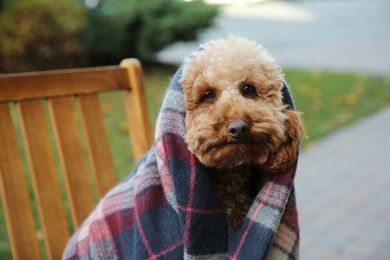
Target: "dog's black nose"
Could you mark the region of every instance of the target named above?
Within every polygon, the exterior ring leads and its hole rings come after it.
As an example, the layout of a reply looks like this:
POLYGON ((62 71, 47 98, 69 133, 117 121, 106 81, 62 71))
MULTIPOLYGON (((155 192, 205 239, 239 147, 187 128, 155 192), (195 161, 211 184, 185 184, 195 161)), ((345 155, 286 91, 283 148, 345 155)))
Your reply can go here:
POLYGON ((249 126, 248 123, 243 120, 235 120, 237 121, 232 121, 227 124, 227 130, 229 135, 235 139, 239 140, 240 139, 241 139, 248 134, 249 130, 249 126))

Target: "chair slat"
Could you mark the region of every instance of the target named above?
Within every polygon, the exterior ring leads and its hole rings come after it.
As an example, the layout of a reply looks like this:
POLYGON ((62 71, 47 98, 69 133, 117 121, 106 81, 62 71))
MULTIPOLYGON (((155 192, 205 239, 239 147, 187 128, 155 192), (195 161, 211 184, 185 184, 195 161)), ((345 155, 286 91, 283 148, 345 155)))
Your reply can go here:
POLYGON ((129 131, 131 141, 134 153, 135 160, 138 161, 142 155, 150 149, 152 142, 152 134, 147 105, 146 100, 146 95, 144 89, 141 64, 135 59, 125 59, 120 64, 121 67, 127 68, 131 85, 131 91, 124 91, 124 100, 127 117, 128 127, 130 130, 136 126, 145 131, 129 131))
POLYGON ((16 138, 9 111, 8 104, 4 103, 0 103, 0 185, 1 197, 3 198, 4 210, 7 226, 9 239, 14 255, 14 259, 41 259, 31 206, 29 199, 27 184, 23 171, 22 163, 18 149, 16 138))
POLYGON ((106 133, 99 101, 97 95, 93 94, 91 95, 82 95, 77 97, 84 133, 87 143, 88 152, 90 159, 96 188, 99 198, 105 195, 106 192, 116 184, 116 180, 113 162, 109 146, 108 138, 106 133))
POLYGON ((69 96, 64 98, 53 98, 48 100, 48 104, 58 149, 68 195, 74 227, 77 228, 88 215, 94 207, 94 203, 92 194, 92 190, 89 182, 87 170, 80 139, 75 118, 75 113, 73 109, 72 100, 69 96))
POLYGON ((123 89, 129 89, 128 77, 126 69, 118 68, 118 66, 108 66, 106 67, 82 69, 64 70, 11 74, 0 76, 0 101, 10 101, 34 99, 45 97, 55 97, 69 95, 95 93, 105 91, 123 89))
POLYGON ((26 146, 27 156, 31 173, 32 181, 43 231, 44 239, 47 252, 49 259, 60 259, 63 250, 69 237, 69 233, 66 220, 65 212, 62 201, 52 153, 50 145, 48 131, 45 124, 43 108, 40 101, 28 101, 16 103, 18 114, 20 119, 23 138, 26 146))

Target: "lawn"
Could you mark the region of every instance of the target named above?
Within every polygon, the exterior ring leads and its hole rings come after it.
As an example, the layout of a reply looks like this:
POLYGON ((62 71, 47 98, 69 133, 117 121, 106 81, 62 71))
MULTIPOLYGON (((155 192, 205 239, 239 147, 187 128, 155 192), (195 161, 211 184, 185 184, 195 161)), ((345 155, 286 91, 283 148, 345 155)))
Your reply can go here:
POLYGON ((298 111, 304 112, 304 117, 305 127, 309 138, 303 142, 303 148, 309 144, 339 128, 358 120, 376 111, 390 103, 390 77, 385 78, 369 76, 362 74, 326 72, 316 70, 310 71, 291 69, 285 71, 286 78, 290 85, 298 111))
MULTIPOLYGON (((294 98, 297 109, 304 113, 304 122, 308 137, 302 142, 303 149, 335 130, 362 118, 390 104, 390 78, 376 77, 362 74, 327 72, 316 70, 311 71, 294 69, 285 69, 284 73, 294 98)), ((130 144, 128 140, 128 130, 125 123, 125 115, 119 101, 122 96, 110 93, 101 96, 103 110, 118 179, 122 178, 132 171, 133 165, 130 144)), ((149 109, 152 125, 154 125, 164 93, 176 68, 172 67, 160 67, 145 69, 145 83, 149 109)), ((3 215, 0 209, 0 259, 11 259, 9 245, 7 240, 3 215)))

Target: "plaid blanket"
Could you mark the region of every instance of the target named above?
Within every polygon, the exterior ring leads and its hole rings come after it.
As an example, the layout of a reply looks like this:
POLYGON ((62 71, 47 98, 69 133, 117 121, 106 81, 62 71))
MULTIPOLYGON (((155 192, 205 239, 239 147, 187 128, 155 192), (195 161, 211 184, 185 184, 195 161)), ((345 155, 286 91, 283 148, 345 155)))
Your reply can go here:
MULTIPOLYGON (((296 167, 280 174, 275 174, 264 186, 253 203, 240 230, 236 232, 232 229, 224 209, 214 193, 206 170, 188 150, 184 141, 185 127, 185 114, 182 89, 178 82, 182 69, 178 69, 168 89, 157 121, 154 144, 149 152, 141 159, 133 173, 118 184, 103 198, 92 213, 70 240, 63 255, 64 259, 224 259, 299 259, 299 231, 293 181, 296 167)), ((283 89, 285 102, 293 106, 287 85, 283 89)))

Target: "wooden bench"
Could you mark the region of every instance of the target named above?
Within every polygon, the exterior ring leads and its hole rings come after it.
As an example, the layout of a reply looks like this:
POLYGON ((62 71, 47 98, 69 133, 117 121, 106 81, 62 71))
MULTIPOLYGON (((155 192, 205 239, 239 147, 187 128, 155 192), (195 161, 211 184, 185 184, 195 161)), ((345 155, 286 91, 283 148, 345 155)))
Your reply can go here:
POLYGON ((144 89, 141 65, 136 59, 125 59, 117 66, 0 75, 0 191, 9 239, 14 259, 42 259, 37 234, 26 177, 28 172, 31 180, 38 211, 46 253, 49 259, 59 259, 70 236, 69 228, 47 127, 47 119, 45 122, 45 105, 49 113, 49 123, 53 129, 58 155, 65 184, 67 200, 70 208, 72 225, 77 228, 96 205, 88 176, 87 164, 83 154, 82 140, 75 118, 75 109, 80 116, 83 135, 85 140, 96 192, 100 199, 116 182, 113 163, 110 151, 98 96, 100 92, 115 91, 123 92, 124 102, 134 157, 137 161, 151 147, 152 135, 144 89), (19 125, 24 145, 22 149, 27 155, 28 169, 25 173, 15 131, 15 125, 19 125), (16 106, 16 113, 10 113, 10 106, 16 106))

